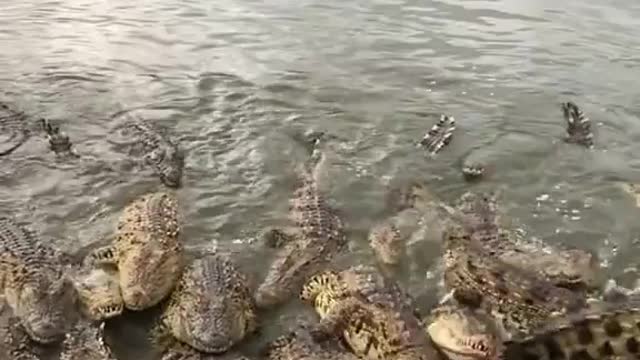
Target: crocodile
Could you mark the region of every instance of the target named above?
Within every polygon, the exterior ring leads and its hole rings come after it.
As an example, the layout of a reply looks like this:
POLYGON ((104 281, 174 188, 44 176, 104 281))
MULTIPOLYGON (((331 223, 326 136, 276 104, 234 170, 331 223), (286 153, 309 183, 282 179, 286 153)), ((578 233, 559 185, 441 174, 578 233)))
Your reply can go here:
POLYGON ((450 143, 453 133, 456 128, 455 120, 453 116, 449 116, 442 114, 437 122, 430 129, 419 142, 418 145, 426 149, 431 155, 435 155, 450 143))
POLYGON ((567 126, 566 130, 567 134, 564 139, 567 143, 577 144, 589 148, 594 148, 594 136, 591 127, 591 121, 579 108, 575 103, 569 101, 561 104, 563 113, 567 126))
POLYGON ((263 350, 264 357, 269 360, 358 360, 357 356, 343 348, 337 341, 325 341, 319 342, 314 339, 312 335, 313 328, 310 324, 304 323, 299 323, 294 328, 270 342, 266 346, 263 350))
POLYGON ((203 258, 194 260, 185 270, 162 313, 160 322, 157 326, 152 337, 158 348, 162 349, 168 347, 156 339, 166 339, 166 335, 162 337, 155 335, 167 332, 179 341, 201 352, 218 354, 229 350, 232 346, 257 329, 257 316, 253 297, 246 277, 228 257, 217 254, 210 254, 203 258))
POLYGON ((395 265, 400 262, 404 249, 403 237, 398 228, 393 221, 389 221, 376 226, 372 229, 369 235, 369 243, 376 257, 382 264, 391 265, 395 265))
POLYGON ((68 135, 60 131, 59 126, 54 125, 50 120, 43 118, 33 121, 26 113, 4 103, 0 103, 0 132, 5 134, 5 138, 1 139, 4 143, 0 148, 0 156, 9 155, 19 148, 30 139, 32 135, 42 133, 47 140, 49 144, 50 149, 57 154, 75 154, 72 149, 72 144, 68 135))
POLYGON ((508 334, 515 331, 525 333, 540 326, 552 316, 560 315, 584 306, 585 298, 565 288, 559 287, 543 277, 497 259, 476 242, 473 241, 473 236, 461 226, 451 226, 444 234, 444 281, 447 288, 453 291, 454 296, 460 303, 485 309, 499 320, 508 334))
POLYGON ((47 351, 56 348, 47 344, 43 344, 33 341, 21 325, 20 319, 12 314, 6 318, 2 318, 3 322, 0 326, 0 358, 4 359, 19 360, 41 360, 47 351))
POLYGON ((49 148, 57 155, 67 155, 75 157, 80 157, 73 148, 73 145, 69 137, 66 133, 61 131, 59 126, 53 124, 50 120, 42 118, 44 119, 40 119, 40 123, 43 130, 46 135, 47 140, 49 144, 49 148))
POLYGON ((67 334, 62 345, 62 350, 60 356, 60 360, 116 360, 110 348, 106 343, 104 337, 104 322, 97 322, 81 321, 67 334))
POLYGON ((106 267, 101 267, 85 266, 77 271, 73 278, 74 286, 78 294, 80 304, 80 308, 84 316, 94 321, 104 320, 121 315, 124 309, 124 303, 120 290, 118 275, 117 270, 106 267))
POLYGON ((640 303, 637 297, 633 297, 621 303, 600 303, 589 308, 560 317, 548 322, 545 327, 538 329, 528 336, 511 339, 504 342, 503 348, 498 358, 506 360, 542 360, 565 359, 638 359, 640 352, 640 303))
POLYGON ((81 319, 66 333, 62 342, 58 344, 44 344, 33 341, 20 325, 20 321, 16 316, 10 315, 0 327, 1 338, 0 353, 0 358, 16 360, 42 360, 51 358, 51 355, 59 353, 59 360, 116 360, 112 353, 110 347, 104 342, 104 322, 94 323, 81 319))
POLYGON ((77 297, 70 279, 66 273, 65 255, 40 240, 35 232, 20 224, 13 217, 3 216, 0 219, 0 293, 30 338, 39 343, 47 344, 61 341, 68 328, 68 324, 73 322, 77 297))
POLYGON ((492 317, 482 311, 454 304, 455 305, 441 305, 432 310, 430 314, 423 320, 428 334, 435 345, 450 360, 489 359, 494 359, 501 348, 502 336, 500 330, 492 317))
POLYGON ((595 255, 585 250, 553 246, 518 239, 514 232, 503 227, 498 209, 497 192, 482 192, 478 193, 466 192, 459 199, 456 207, 459 213, 461 225, 470 232, 471 237, 481 245, 489 254, 504 262, 517 267, 522 267, 525 263, 528 271, 532 271, 549 280, 558 286, 578 291, 593 290, 599 287, 600 266, 595 255))
POLYGON ((341 271, 327 270, 312 276, 304 286, 300 296, 302 301, 312 305, 320 318, 320 322, 312 331, 313 338, 319 341, 337 337, 343 339, 358 357, 375 360, 384 359, 438 359, 438 354, 422 326, 419 314, 410 295, 401 289, 399 285, 390 279, 383 276, 371 266, 359 265, 341 271))
POLYGON ((159 178, 164 185, 170 188, 177 188, 181 187, 185 160, 185 155, 183 150, 175 140, 170 137, 168 131, 164 128, 153 123, 145 119, 129 116, 123 128, 132 138, 136 140, 136 147, 140 150, 145 164, 151 168, 159 178))
POLYGON ((89 262, 97 266, 115 266, 118 272, 119 284, 125 307, 130 310, 139 311, 155 306, 168 296, 178 281, 184 266, 184 248, 180 235, 180 220, 178 216, 178 204, 176 198, 170 193, 161 191, 143 195, 133 201, 124 209, 117 226, 115 238, 112 244, 95 249, 91 254, 89 262))
POLYGON ((319 189, 318 180, 318 174, 325 160, 325 154, 320 152, 315 164, 306 163, 299 167, 297 172, 301 183, 294 192, 290 201, 289 216, 291 220, 296 226, 291 229, 275 229, 281 240, 282 245, 269 269, 265 278, 258 288, 256 295, 256 302, 259 308, 268 308, 282 303, 299 291, 307 277, 318 271, 327 264, 346 247, 347 242, 343 223, 336 210, 329 205, 323 192, 319 189))

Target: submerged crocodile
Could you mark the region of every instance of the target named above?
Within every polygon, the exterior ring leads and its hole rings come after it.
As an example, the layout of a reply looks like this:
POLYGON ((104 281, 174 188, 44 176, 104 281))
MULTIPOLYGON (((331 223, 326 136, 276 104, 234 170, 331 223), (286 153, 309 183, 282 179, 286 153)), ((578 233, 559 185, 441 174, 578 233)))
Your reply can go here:
POLYGON ((118 272, 120 288, 125 307, 131 310, 139 311, 156 305, 168 296, 178 281, 184 265, 184 249, 180 236, 180 227, 177 201, 174 196, 166 192, 156 192, 141 196, 127 206, 120 217, 115 238, 113 244, 96 249, 91 255, 94 265, 107 266, 115 266, 118 272))
POLYGON ((460 198, 456 207, 459 213, 462 226, 469 232, 471 237, 481 245, 491 256, 516 267, 521 267, 526 263, 526 269, 536 273, 552 282, 556 285, 574 290, 593 290, 599 286, 599 263, 594 255, 581 249, 570 249, 559 246, 551 246, 517 239, 513 231, 504 228, 501 224, 497 201, 497 194, 488 192, 478 193, 466 192, 460 198))
POLYGON ((68 135, 60 131, 59 127, 52 124, 50 120, 42 118, 36 121, 32 121, 28 115, 4 103, 0 103, 0 132, 5 134, 6 138, 1 140, 5 143, 0 144, 0 156, 9 155, 26 143, 34 133, 42 133, 48 141, 50 149, 57 154, 74 154, 72 148, 72 144, 68 135))
POLYGON ((263 282, 257 290, 256 301, 259 307, 264 308, 280 304, 299 291, 307 277, 318 271, 346 246, 347 242, 342 222, 335 209, 330 206, 319 188, 318 181, 318 173, 324 161, 324 154, 320 153, 320 161, 312 168, 306 164, 299 169, 300 185, 290 201, 289 217, 296 226, 292 230, 276 229, 271 232, 272 236, 278 233, 279 242, 282 246, 271 265, 263 282))
POLYGON ((263 352, 265 356, 268 360, 356 360, 359 358, 345 349, 336 341, 326 341, 316 342, 311 334, 313 327, 305 323, 300 323, 293 329, 267 344, 263 352))
POLYGON ((593 148, 594 144, 594 136, 592 132, 590 119, 581 111, 577 105, 572 102, 562 103, 562 108, 567 127, 567 134, 564 140, 568 143, 574 143, 589 148, 593 148))
POLYGON ((70 324, 75 320, 75 306, 76 296, 71 282, 65 273, 64 255, 40 240, 35 233, 26 227, 19 224, 12 217, 0 217, 0 293, 30 338, 39 343, 47 344, 61 341, 70 324))
POLYGON ((116 360, 109 346, 105 343, 104 334, 104 322, 95 323, 82 321, 78 323, 67 335, 62 345, 62 351, 60 355, 60 360, 116 360))
POLYGON ((501 321, 506 332, 520 331, 525 333, 541 325, 552 316, 562 314, 582 307, 585 302, 584 298, 564 288, 558 287, 543 277, 516 266, 504 262, 491 255, 473 239, 472 235, 461 227, 451 226, 444 238, 444 279, 446 287, 454 292, 454 296, 459 302, 476 307, 481 306, 501 321))
POLYGON ((440 118, 423 137, 417 145, 424 147, 432 156, 436 154, 449 144, 452 138, 454 130, 456 129, 454 116, 448 116, 443 114, 440 118))
POLYGON ((156 125, 149 121, 139 118, 130 116, 128 120, 123 127, 136 141, 136 147, 141 151, 144 161, 156 174, 164 185, 171 188, 178 188, 181 186, 185 157, 184 153, 176 141, 171 138, 165 128, 156 125))
POLYGON ((493 319, 486 313, 466 307, 457 305, 441 305, 431 311, 430 315, 423 320, 430 338, 440 351, 444 353, 449 360, 493 359, 497 356, 502 340, 500 332, 493 319))
POLYGON ((59 360, 116 360, 109 347, 104 340, 104 323, 93 323, 85 321, 79 321, 66 333, 63 341, 59 344, 44 344, 33 341, 20 325, 20 320, 14 316, 10 316, 0 327, 0 358, 15 360, 43 360, 51 358, 51 355, 59 353, 59 360))
POLYGON ((506 360, 543 360, 566 359, 637 359, 640 355, 640 303, 637 297, 621 303, 605 303, 591 309, 586 309, 555 319, 528 337, 512 339, 505 342, 500 358, 506 360))
POLYGON ((225 352, 257 328, 257 319, 254 302, 247 279, 230 259, 225 256, 213 254, 201 259, 197 259, 186 268, 180 280, 163 312, 160 322, 153 334, 154 342, 160 350, 172 347, 162 343, 172 337, 200 352, 217 354, 225 352))
POLYGON ((389 265, 397 265, 401 259, 405 248, 404 247, 403 237, 393 220, 390 220, 374 227, 369 234, 369 243, 376 257, 382 264, 389 265))
POLYGON ((386 359, 437 359, 438 355, 427 335, 423 327, 413 303, 413 299, 394 282, 383 276, 370 266, 355 266, 339 272, 328 270, 311 277, 304 286, 300 296, 303 301, 312 305, 320 316, 320 322, 313 331, 314 338, 320 340, 326 338, 343 338, 355 354, 360 357, 373 360, 386 359))

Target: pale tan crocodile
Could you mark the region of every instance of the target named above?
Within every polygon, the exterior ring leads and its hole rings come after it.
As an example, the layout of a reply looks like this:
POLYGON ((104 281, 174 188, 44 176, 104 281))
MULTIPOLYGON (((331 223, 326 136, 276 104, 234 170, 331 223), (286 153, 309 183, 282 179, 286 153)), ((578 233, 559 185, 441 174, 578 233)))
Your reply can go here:
POLYGON ((86 317, 95 321, 104 320, 121 315, 124 309, 124 302, 120 290, 118 275, 117 270, 106 267, 97 267, 88 266, 79 269, 73 277, 73 281, 79 297, 81 310, 86 317))
POLYGON ((156 305, 168 296, 176 284, 182 272, 184 265, 184 249, 180 236, 180 226, 177 201, 173 195, 167 192, 157 192, 140 196, 125 208, 118 223, 116 236, 112 245, 100 248, 93 252, 91 256, 95 265, 104 266, 116 266, 119 276, 119 283, 123 300, 126 308, 137 311, 146 309, 156 305))
POLYGON ((19 223, 12 217, 0 217, 0 293, 24 329, 34 341, 44 344, 59 342, 78 316, 75 307, 77 298, 71 282, 66 273, 66 267, 63 254, 39 239, 34 232, 19 223))
POLYGON ((203 258, 196 259, 187 267, 162 314, 159 326, 154 330, 153 341, 160 350, 171 348, 160 341, 170 339, 163 335, 169 333, 174 338, 201 352, 218 354, 228 350, 257 328, 257 318, 254 301, 247 279, 226 255, 210 254, 203 258))
POLYGON ((438 358, 438 354, 425 331, 413 303, 413 299, 390 279, 383 276, 370 266, 355 266, 339 272, 328 270, 312 276, 304 286, 300 296, 303 301, 312 305, 321 318, 319 325, 313 333, 315 339, 332 338, 343 338, 355 354, 362 358, 374 360, 388 359, 419 360, 434 360, 438 358))
POLYGON ((439 306, 432 310, 430 315, 423 320, 430 338, 441 352, 450 360, 485 360, 494 359, 500 350, 503 339, 503 335, 492 317, 479 309, 473 309, 453 304, 439 306))
POLYGON ((399 230, 392 219, 385 222, 374 227, 369 234, 369 243, 376 257, 382 264, 389 265, 396 265, 401 261, 405 248, 403 238, 399 230))

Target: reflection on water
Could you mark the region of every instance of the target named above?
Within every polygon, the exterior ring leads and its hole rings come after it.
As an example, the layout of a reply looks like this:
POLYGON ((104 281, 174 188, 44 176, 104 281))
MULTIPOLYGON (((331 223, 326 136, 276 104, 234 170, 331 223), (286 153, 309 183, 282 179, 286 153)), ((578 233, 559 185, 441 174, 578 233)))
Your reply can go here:
MULTIPOLYGON (((54 159, 42 139, 32 138, 8 158, 0 158, 0 204, 33 222, 33 227, 66 250, 105 243, 121 208, 134 197, 159 186, 149 171, 130 160, 126 149, 118 145, 117 114, 123 107, 170 128, 187 151, 185 187, 179 193, 184 209, 186 242, 192 247, 214 247, 231 252, 259 278, 270 258, 255 237, 263 227, 284 222, 295 163, 305 157, 305 149, 290 136, 314 128, 336 134, 325 181, 334 202, 346 214, 353 250, 363 263, 371 258, 365 236, 370 227, 389 213, 383 200, 389 183, 405 179, 419 179, 447 201, 469 188, 503 187, 503 206, 529 236, 590 249, 598 253, 613 276, 635 274, 638 232, 636 203, 621 191, 618 181, 636 181, 640 133, 638 36, 640 8, 635 2, 611 0, 573 2, 504 0, 471 1, 359 0, 347 2, 305 1, 122 1, 53 0, 9 2, 0 6, 0 82, 4 98, 33 116, 45 116, 61 122, 85 160, 70 162, 54 159), (593 152, 558 142, 564 131, 559 103, 574 99, 594 121, 597 147, 593 152), (458 131, 451 145, 432 160, 413 146, 441 112, 456 116, 458 131), (494 165, 496 172, 489 180, 469 186, 462 181, 458 165, 467 158, 494 165)), ((438 283, 438 249, 435 239, 427 235, 408 280, 413 290, 425 294, 438 283)), ((143 319, 112 326, 129 335, 121 344, 122 359, 144 359, 135 344, 144 337, 143 319)), ((266 315, 266 334, 276 336, 289 310, 266 315)))

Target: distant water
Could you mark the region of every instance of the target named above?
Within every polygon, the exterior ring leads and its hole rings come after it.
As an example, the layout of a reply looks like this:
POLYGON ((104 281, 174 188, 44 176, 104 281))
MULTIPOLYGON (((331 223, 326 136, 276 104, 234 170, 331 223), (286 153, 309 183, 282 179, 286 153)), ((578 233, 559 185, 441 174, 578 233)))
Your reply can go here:
MULTIPOLYGON (((64 250, 105 244, 125 203, 159 185, 149 171, 127 158, 127 145, 115 128, 121 118, 113 115, 124 108, 171 128, 188 152, 185 187, 178 192, 184 209, 185 238, 189 247, 214 247, 230 252, 259 279, 272 255, 254 238, 264 226, 282 224, 286 218, 287 200, 294 182, 292 168, 306 156, 305 149, 290 136, 312 128, 335 134, 325 178, 333 202, 344 214, 350 230, 351 249, 362 262, 372 260, 365 237, 370 226, 390 214, 383 201, 388 186, 416 178, 445 200, 453 200, 467 189, 503 188, 502 207, 528 236, 593 250, 612 276, 630 281, 636 277, 640 210, 616 183, 620 181, 640 181, 640 85, 640 3, 620 0, 542 1, 505 0, 467 1, 362 0, 346 1, 218 1, 30 0, 4 2, 0 7, 0 82, 3 98, 31 114, 55 119, 69 132, 83 158, 75 161, 55 160, 43 140, 34 138, 8 158, 0 159, 0 205, 32 223, 34 228, 64 250), (559 142, 564 132, 559 102, 574 99, 594 121, 597 147, 593 152, 559 142), (451 145, 433 159, 413 146, 441 112, 453 115, 460 126, 451 145), (463 183, 458 167, 467 157, 494 165, 496 174, 475 186, 463 183)), ((433 295, 439 279, 437 237, 412 238, 412 274, 408 280, 414 292, 433 295)), ((151 358, 139 344, 145 329, 137 323, 113 325, 121 359, 151 358)), ((296 313, 289 307, 265 317, 263 339, 278 335, 296 313)))

